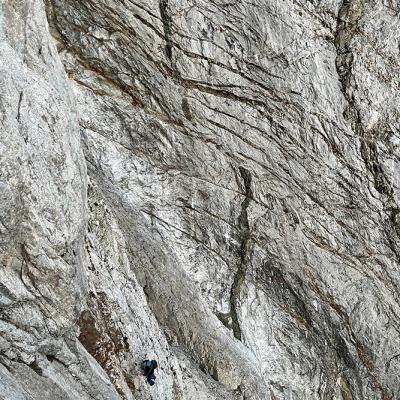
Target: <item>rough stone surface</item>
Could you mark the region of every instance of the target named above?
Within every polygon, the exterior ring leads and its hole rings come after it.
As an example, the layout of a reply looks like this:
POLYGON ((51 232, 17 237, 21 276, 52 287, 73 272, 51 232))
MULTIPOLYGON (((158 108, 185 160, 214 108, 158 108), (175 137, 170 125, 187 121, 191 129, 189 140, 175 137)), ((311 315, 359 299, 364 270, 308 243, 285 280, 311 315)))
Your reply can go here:
POLYGON ((228 399, 247 400, 358 399, 399 400, 400 338, 400 187, 399 174, 400 2, 396 0, 242 0, 230 2, 219 0, 0 0, 0 400, 228 399), (147 351, 158 358, 157 384, 150 388, 142 375, 141 362, 147 351))

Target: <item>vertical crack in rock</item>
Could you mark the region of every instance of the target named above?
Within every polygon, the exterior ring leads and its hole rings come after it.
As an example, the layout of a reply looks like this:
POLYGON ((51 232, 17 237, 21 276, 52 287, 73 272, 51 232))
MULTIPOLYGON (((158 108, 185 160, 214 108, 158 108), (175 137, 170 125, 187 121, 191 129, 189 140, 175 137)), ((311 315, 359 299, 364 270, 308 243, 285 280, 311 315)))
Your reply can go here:
POLYGON ((251 187, 252 181, 251 173, 243 167, 239 167, 240 174, 243 180, 245 191, 245 198, 241 205, 241 211, 238 222, 240 233, 240 256, 239 265, 235 275, 231 289, 230 298, 230 311, 232 322, 232 328, 235 338, 242 341, 242 334, 238 317, 237 308, 241 287, 245 279, 249 255, 250 246, 251 242, 250 231, 248 216, 248 208, 253 196, 251 187))
POLYGON ((21 91, 19 96, 17 112, 17 119, 18 123, 20 123, 21 113, 21 105, 23 97, 23 91, 21 91))
POLYGON ((171 38, 172 32, 172 19, 169 12, 169 5, 168 0, 160 0, 159 5, 160 13, 163 24, 164 34, 166 43, 165 46, 165 52, 172 65, 173 65, 172 53, 172 49, 173 45, 171 38))

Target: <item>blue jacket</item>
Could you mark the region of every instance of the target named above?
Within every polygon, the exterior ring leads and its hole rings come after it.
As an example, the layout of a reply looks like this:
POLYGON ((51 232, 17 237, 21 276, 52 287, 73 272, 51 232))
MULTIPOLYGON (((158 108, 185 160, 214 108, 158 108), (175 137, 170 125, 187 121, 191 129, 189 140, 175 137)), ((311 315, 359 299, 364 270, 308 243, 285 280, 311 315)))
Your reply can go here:
POLYGON ((144 361, 145 365, 145 375, 147 379, 147 381, 151 386, 155 384, 155 380, 156 378, 154 374, 154 367, 151 361, 150 360, 146 360, 144 361))

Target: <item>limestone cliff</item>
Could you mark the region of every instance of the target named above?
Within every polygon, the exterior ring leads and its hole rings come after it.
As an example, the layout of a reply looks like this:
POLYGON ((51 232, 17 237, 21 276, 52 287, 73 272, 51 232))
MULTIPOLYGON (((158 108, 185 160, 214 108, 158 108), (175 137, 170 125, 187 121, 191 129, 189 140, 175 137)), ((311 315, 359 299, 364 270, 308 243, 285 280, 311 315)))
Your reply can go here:
POLYGON ((0 400, 228 399, 257 400, 400 399, 400 235, 399 172, 400 2, 396 0, 237 0, 1 0, 0 13, 0 400), (141 365, 145 352, 151 352, 159 362, 156 386, 149 387, 142 376, 141 365))

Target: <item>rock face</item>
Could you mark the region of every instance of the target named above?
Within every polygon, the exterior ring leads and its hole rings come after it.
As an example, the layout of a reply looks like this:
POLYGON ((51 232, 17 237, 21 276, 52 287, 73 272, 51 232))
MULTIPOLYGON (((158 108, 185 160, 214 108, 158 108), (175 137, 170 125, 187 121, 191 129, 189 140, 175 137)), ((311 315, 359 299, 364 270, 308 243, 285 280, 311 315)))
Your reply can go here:
POLYGON ((397 0, 255 1, 187 0, 4 0, 0 1, 0 400, 228 399, 258 400, 344 399, 399 399, 400 339, 399 68, 400 4, 397 0), (147 386, 140 365, 147 351, 159 360, 156 386, 147 386))

